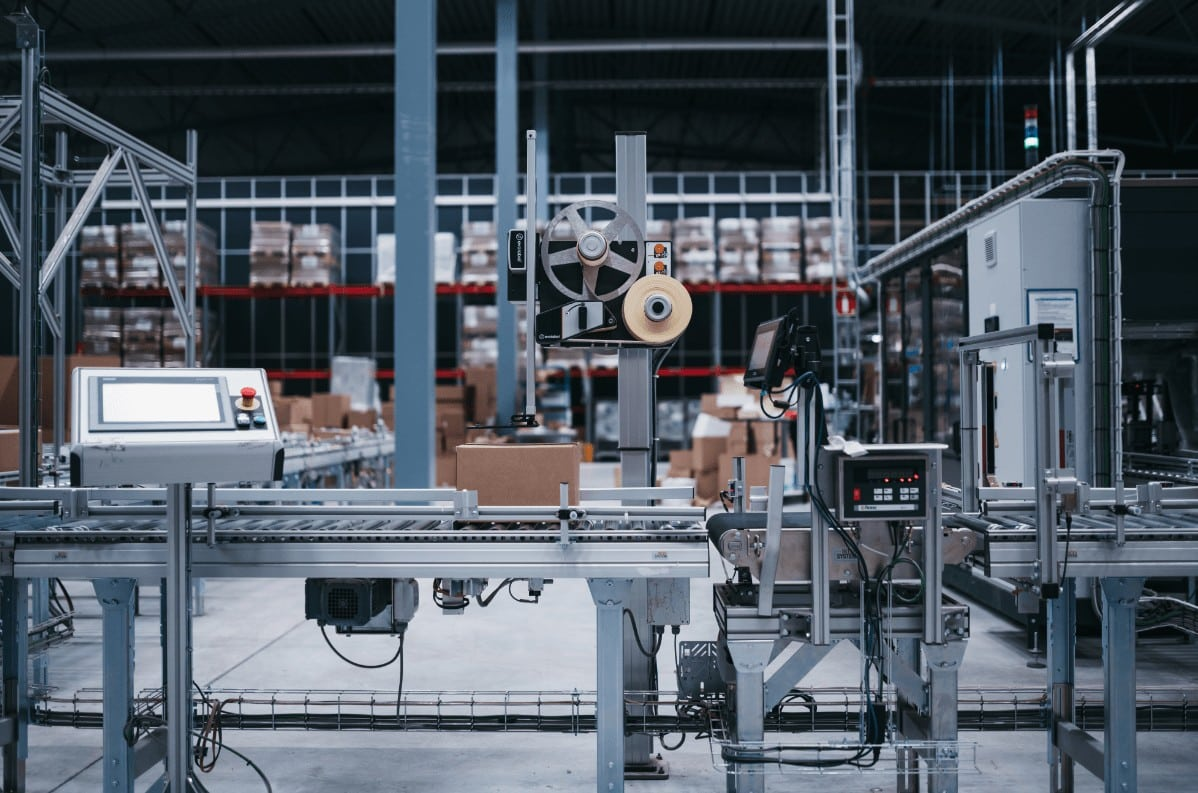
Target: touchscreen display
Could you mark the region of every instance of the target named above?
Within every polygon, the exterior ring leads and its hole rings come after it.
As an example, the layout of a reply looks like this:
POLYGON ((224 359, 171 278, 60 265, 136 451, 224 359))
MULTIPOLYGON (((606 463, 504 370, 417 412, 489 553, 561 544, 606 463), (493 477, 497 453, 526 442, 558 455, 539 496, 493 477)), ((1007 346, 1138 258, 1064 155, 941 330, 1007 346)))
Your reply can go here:
POLYGON ((156 381, 124 381, 104 382, 100 383, 100 422, 104 424, 189 424, 200 423, 223 424, 224 418, 221 401, 229 399, 220 391, 218 382, 180 382, 163 379, 156 381))

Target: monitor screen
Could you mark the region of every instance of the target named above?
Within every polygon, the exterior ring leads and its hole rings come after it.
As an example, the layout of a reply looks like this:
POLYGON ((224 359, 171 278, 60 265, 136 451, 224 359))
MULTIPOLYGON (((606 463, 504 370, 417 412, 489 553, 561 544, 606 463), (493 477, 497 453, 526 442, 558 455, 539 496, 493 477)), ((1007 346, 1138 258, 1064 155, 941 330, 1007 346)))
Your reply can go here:
POLYGON ((757 371, 765 370, 770 361, 770 354, 780 321, 776 320, 760 325, 751 350, 747 369, 757 371))
POLYGON ((99 418, 101 424, 161 425, 200 424, 222 425, 225 421, 225 412, 223 404, 229 398, 221 392, 218 380, 179 381, 164 378, 158 379, 145 378, 136 380, 116 379, 100 383, 99 418))

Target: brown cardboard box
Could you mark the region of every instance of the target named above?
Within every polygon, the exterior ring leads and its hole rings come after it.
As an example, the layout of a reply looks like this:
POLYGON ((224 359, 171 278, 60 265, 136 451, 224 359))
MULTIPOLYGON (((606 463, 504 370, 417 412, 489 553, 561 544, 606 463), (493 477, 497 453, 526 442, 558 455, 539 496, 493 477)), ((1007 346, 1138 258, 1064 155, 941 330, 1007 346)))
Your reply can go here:
POLYGON ((467 386, 472 389, 473 397, 472 411, 470 415, 475 423, 484 424, 491 423, 491 419, 496 413, 496 377, 495 368, 490 365, 480 367, 465 367, 464 372, 464 379, 467 386))
MULTIPOLYGON (((19 469, 20 461, 20 437, 19 428, 15 426, 0 426, 0 472, 13 472, 19 469)), ((37 442, 40 450, 43 435, 39 430, 37 442)))
POLYGON ((450 449, 466 441, 467 422, 465 409, 463 405, 455 403, 437 403, 436 408, 436 426, 444 430, 450 449))
POLYGON ((311 425, 313 421, 313 412, 312 399, 308 397, 278 397, 274 402, 276 413, 276 417, 280 425, 311 425))
POLYGON ((732 455, 764 454, 769 455, 776 451, 775 422, 763 421, 735 421, 729 434, 727 452, 732 455))
POLYGON ((282 380, 273 379, 268 382, 270 392, 273 397, 281 397, 283 393, 284 384, 282 380))
POLYGON ((717 499, 723 484, 728 477, 724 476, 716 468, 695 475, 695 490, 696 500, 704 503, 708 503, 717 499))
POLYGON ((346 441, 351 440, 352 436, 349 430, 344 428, 322 428, 313 426, 311 433, 312 438, 316 440, 339 441, 346 441))
POLYGON ((457 454, 453 451, 446 453, 438 453, 436 460, 436 468, 435 472, 436 480, 434 483, 434 487, 456 487, 457 477, 457 454))
POLYGON ((577 504, 579 500, 579 474, 581 451, 579 444, 465 444, 457 447, 457 485, 458 489, 477 490, 480 505, 558 505, 560 501, 560 482, 568 482, 570 504, 577 504))
POLYGON ((702 394, 700 398, 700 412, 726 420, 736 419, 742 405, 739 401, 731 405, 725 403, 730 401, 726 396, 716 394, 702 394), (726 404, 721 404, 721 400, 726 404))
POLYGON ((386 401, 381 404, 380 416, 388 429, 394 432, 395 416, 395 405, 393 401, 386 401))
POLYGON ((692 465, 694 472, 698 475, 715 469, 719 463, 719 457, 727 451, 728 437, 700 437, 692 438, 692 465))
POLYGON ((14 356, 2 356, 0 360, 0 425, 17 425, 19 421, 19 359, 14 356))
MULTIPOLYGON (((780 457, 771 457, 760 454, 740 455, 745 457, 746 488, 757 486, 768 486, 770 466, 780 464, 780 457)), ((720 457, 718 469, 720 481, 724 481, 732 477, 732 459, 734 455, 725 454, 720 457)))
POLYGON ((355 427, 372 430, 376 427, 379 416, 377 410, 372 408, 365 410, 358 410, 350 409, 348 417, 348 423, 350 427, 355 427))
POLYGON ((667 476, 688 478, 693 476, 694 472, 693 463, 693 458, 691 450, 675 450, 669 452, 669 466, 667 476))
POLYGON ((315 428, 346 428, 350 407, 350 396, 343 394, 314 394, 311 399, 312 403, 312 423, 315 428))

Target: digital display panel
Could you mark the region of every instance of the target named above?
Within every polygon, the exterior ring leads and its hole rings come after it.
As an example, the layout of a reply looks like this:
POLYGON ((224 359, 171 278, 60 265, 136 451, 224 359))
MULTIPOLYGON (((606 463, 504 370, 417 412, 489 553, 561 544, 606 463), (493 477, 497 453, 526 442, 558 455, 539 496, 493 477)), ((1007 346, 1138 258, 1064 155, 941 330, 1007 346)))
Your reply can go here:
POLYGON ((770 354, 778 327, 778 321, 763 324, 755 337, 749 360, 748 369, 753 370, 764 370, 769 363, 770 354))
POLYGON ((169 425, 188 424, 204 424, 221 425, 226 421, 223 403, 229 399, 222 391, 218 380, 202 381, 173 381, 168 379, 146 380, 116 380, 100 383, 99 418, 102 424, 169 425))

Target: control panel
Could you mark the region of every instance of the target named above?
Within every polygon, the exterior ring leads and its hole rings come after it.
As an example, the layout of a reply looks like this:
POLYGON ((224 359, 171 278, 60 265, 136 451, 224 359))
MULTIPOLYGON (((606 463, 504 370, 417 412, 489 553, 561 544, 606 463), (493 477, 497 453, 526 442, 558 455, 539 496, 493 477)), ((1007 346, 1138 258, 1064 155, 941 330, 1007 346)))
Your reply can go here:
POLYGON ((928 480, 927 457, 923 455, 878 455, 870 454, 862 457, 842 457, 839 461, 839 516, 841 520, 923 519, 928 516, 928 480))
POLYGON ((264 370, 257 369, 127 369, 79 368, 73 373, 71 472, 75 486, 265 481, 282 478, 283 451, 264 370))

